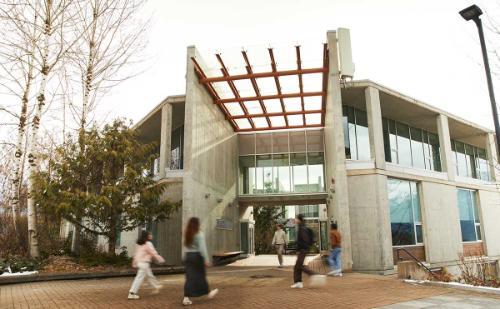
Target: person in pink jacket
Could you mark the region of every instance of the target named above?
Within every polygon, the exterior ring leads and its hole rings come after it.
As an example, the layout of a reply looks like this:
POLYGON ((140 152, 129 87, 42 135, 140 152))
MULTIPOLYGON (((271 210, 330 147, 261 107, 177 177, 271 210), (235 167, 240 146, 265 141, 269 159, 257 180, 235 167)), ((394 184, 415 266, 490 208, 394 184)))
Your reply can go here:
POLYGON ((145 230, 143 230, 138 240, 136 249, 132 264, 133 267, 138 269, 136 276, 129 291, 128 299, 139 299, 140 297, 137 293, 145 277, 147 277, 149 283, 154 289, 152 293, 156 295, 161 287, 152 273, 150 264, 153 260, 158 263, 164 263, 164 259, 158 254, 151 242, 153 238, 151 233, 145 230))

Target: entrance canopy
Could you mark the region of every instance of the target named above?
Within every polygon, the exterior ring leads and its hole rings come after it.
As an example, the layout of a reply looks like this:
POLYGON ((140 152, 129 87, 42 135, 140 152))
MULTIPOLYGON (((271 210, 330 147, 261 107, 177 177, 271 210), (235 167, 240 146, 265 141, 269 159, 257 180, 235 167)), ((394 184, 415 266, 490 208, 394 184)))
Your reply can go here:
POLYGON ((203 84, 236 132, 314 127, 324 127, 325 106, 327 87, 328 63, 327 44, 318 44, 311 48, 307 47, 307 55, 312 57, 310 61, 303 60, 305 53, 304 48, 298 45, 285 48, 252 48, 241 50, 236 53, 217 53, 211 58, 206 57, 205 60, 213 60, 214 66, 204 70, 193 56, 192 60, 199 82, 203 84))

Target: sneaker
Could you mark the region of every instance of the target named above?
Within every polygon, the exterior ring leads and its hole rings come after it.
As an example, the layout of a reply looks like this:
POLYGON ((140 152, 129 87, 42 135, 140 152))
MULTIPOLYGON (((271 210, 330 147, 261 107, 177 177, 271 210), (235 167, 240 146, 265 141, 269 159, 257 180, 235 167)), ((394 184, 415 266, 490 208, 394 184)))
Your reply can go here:
POLYGON ((210 299, 214 298, 218 293, 219 291, 216 287, 216 289, 211 290, 208 295, 209 300, 210 299))
POLYGON ((299 289, 303 288, 303 283, 301 282, 297 282, 290 287, 294 289, 299 289))
POLYGON ((333 276, 336 276, 341 277, 344 275, 340 272, 335 273, 333 276))
POLYGON ((158 285, 157 287, 152 290, 151 294, 154 295, 159 294, 160 289, 164 286, 161 285, 158 285))
POLYGON ((278 268, 283 268, 283 265, 279 265, 278 268))
POLYGON ((136 300, 140 298, 139 295, 133 293, 129 293, 128 295, 128 299, 132 300, 136 300))
POLYGON ((182 303, 184 306, 191 305, 192 305, 192 301, 187 297, 184 297, 182 303))
POLYGON ((322 275, 314 275, 312 276, 311 277, 311 286, 313 287, 317 287, 325 285, 326 281, 326 276, 322 275))

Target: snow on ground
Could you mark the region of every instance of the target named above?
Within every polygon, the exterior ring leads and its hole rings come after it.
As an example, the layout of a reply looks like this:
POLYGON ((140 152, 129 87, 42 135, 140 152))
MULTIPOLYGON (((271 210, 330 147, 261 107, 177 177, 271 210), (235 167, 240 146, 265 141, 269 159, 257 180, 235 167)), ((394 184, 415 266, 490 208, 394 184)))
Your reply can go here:
POLYGON ((6 272, 0 275, 0 277, 4 277, 19 276, 24 276, 38 274, 38 271, 27 271, 23 272, 11 273, 6 272))

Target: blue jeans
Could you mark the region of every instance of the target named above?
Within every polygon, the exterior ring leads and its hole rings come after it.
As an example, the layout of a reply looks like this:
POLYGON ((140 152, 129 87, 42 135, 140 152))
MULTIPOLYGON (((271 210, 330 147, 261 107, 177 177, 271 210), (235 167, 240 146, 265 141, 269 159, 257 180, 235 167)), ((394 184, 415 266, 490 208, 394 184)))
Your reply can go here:
POLYGON ((341 271, 341 248, 333 248, 335 249, 331 249, 328 259, 329 264, 332 271, 341 271))

